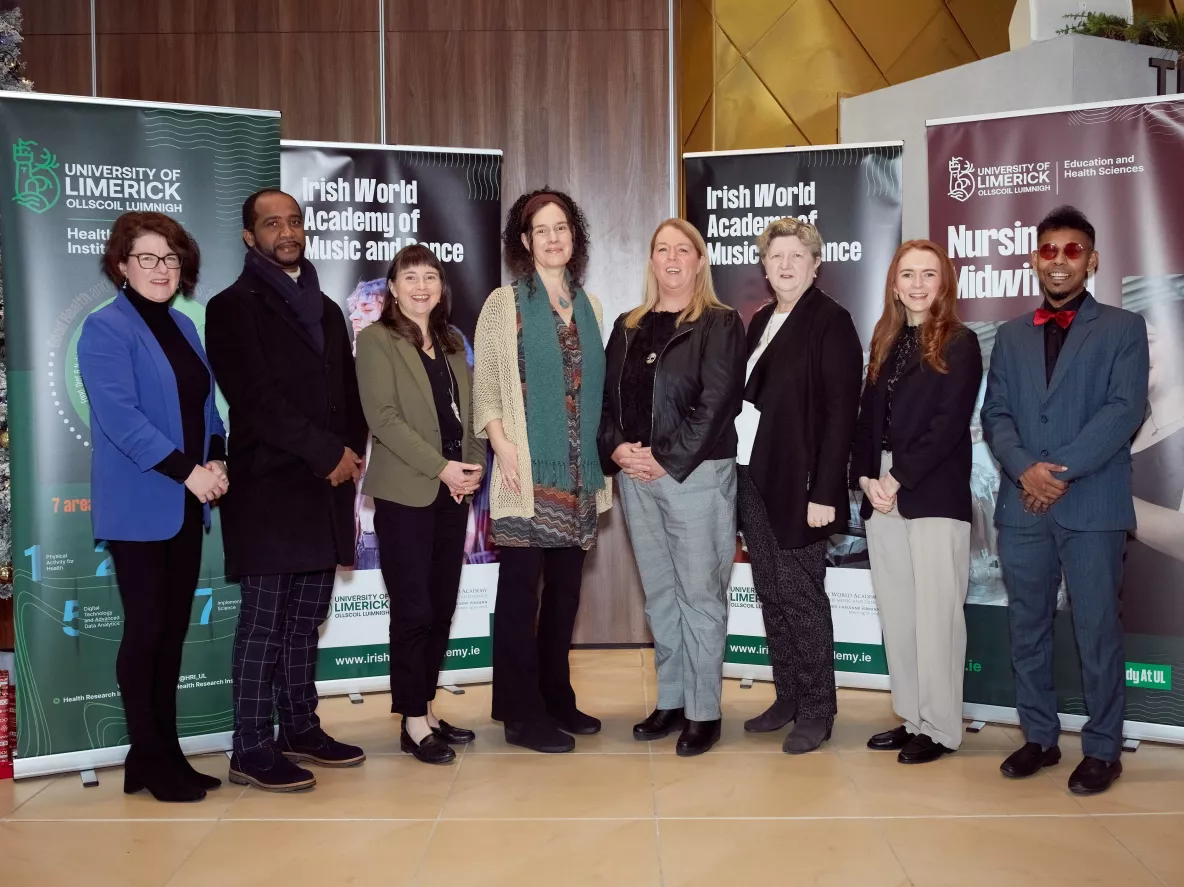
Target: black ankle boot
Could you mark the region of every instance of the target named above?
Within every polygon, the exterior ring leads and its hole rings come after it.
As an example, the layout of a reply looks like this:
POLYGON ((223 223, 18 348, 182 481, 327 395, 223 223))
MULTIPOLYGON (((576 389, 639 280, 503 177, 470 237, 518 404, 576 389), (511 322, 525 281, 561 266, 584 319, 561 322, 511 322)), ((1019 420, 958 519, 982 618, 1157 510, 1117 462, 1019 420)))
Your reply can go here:
POLYGON ((642 741, 650 741, 666 737, 671 733, 682 729, 685 724, 684 709, 680 707, 676 709, 656 709, 642 722, 633 727, 633 735, 635 740, 642 741))
POLYGON ((170 744, 168 755, 170 760, 186 781, 195 786, 205 791, 212 791, 221 787, 222 781, 216 777, 210 776, 195 769, 191 764, 178 743, 170 744))
POLYGON ((190 782, 169 755, 159 750, 133 745, 129 750, 125 762, 124 792, 132 795, 146 788, 157 801, 179 803, 202 801, 206 794, 205 790, 190 782))
POLYGON ((762 733, 778 731, 796 719, 797 711, 796 700, 785 700, 778 698, 766 711, 744 723, 744 731, 752 733, 762 733))
POLYGON ((790 754, 802 754, 816 749, 831 736, 832 720, 828 718, 799 718, 794 729, 786 737, 783 743, 783 752, 790 754))
POLYGON ((676 754, 680 756, 695 756, 705 753, 719 740, 721 733, 721 719, 716 719, 709 721, 699 721, 687 720, 676 746, 676 754))

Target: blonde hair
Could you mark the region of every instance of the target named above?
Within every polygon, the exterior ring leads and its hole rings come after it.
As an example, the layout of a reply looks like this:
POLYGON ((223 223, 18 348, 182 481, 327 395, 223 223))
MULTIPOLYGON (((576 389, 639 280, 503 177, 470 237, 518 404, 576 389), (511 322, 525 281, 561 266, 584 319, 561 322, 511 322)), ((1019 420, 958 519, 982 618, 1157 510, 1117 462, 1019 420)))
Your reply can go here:
POLYGON ((823 240, 816 227, 811 224, 792 217, 787 217, 775 221, 769 224, 756 239, 761 261, 765 259, 772 241, 781 237, 796 236, 809 250, 814 258, 821 258, 823 249, 823 240))
MULTIPOLYGON (((707 309, 728 309, 718 298, 714 289, 706 244, 698 230, 688 222, 679 218, 670 218, 658 225, 651 238, 649 255, 651 260, 657 239, 662 230, 669 227, 678 230, 690 239, 700 257, 705 261, 697 272, 691 301, 677 318, 676 325, 698 320, 707 309)), ((635 329, 646 314, 657 307, 660 293, 657 279, 651 261, 647 259, 642 303, 626 316, 625 328, 635 329)))

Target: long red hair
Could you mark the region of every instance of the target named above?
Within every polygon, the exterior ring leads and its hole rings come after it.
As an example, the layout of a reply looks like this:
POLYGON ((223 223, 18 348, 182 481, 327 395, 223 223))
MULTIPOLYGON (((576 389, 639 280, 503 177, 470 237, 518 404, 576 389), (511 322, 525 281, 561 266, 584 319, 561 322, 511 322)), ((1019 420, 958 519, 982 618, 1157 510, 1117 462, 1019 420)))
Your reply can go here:
POLYGON ((919 346, 923 361, 938 373, 948 373, 949 367, 943 356, 950 339, 961 332, 962 327, 957 315, 957 281, 954 266, 946 252, 940 245, 930 240, 919 239, 905 242, 896 251, 887 275, 883 312, 875 327, 871 344, 868 371, 868 382, 875 382, 888 358, 896 338, 906 322, 906 313, 903 305, 895 296, 895 281, 902 258, 912 250, 928 251, 938 257, 942 278, 941 287, 919 332, 919 346))

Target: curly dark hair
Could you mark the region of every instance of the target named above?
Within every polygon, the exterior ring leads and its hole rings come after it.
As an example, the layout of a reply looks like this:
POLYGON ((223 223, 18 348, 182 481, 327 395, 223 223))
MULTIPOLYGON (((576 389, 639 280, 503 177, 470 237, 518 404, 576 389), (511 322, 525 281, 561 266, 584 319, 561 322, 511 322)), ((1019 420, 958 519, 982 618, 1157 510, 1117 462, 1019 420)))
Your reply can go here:
POLYGON ((157 234, 164 238, 169 248, 181 258, 179 289, 184 296, 192 296, 196 288, 200 267, 200 250, 195 240, 183 226, 167 215, 155 212, 125 212, 116 219, 109 235, 101 262, 101 270, 119 288, 126 279, 117 266, 128 261, 136 240, 144 234, 157 234))
POLYGON ((530 233, 532 216, 548 203, 554 203, 562 209, 572 230, 573 240, 572 256, 567 266, 573 285, 582 286, 588 263, 588 251, 590 242, 587 220, 577 204, 565 193, 544 186, 544 188, 523 194, 513 205, 508 213, 502 237, 505 265, 515 281, 531 278, 535 270, 532 252, 522 243, 521 236, 530 233), (523 217, 529 204, 531 209, 529 217, 523 217))
MULTIPOLYGON (((463 341, 455 329, 449 325, 451 305, 451 290, 442 264, 434 252, 424 245, 416 243, 402 248, 395 256, 387 271, 386 280, 389 288, 402 270, 415 267, 427 267, 437 271, 441 285, 441 300, 431 312, 428 321, 429 333, 445 352, 450 354, 463 350, 463 341)), ((388 288, 388 296, 385 301, 380 319, 385 326, 420 349, 424 347, 423 336, 419 326, 403 313, 396 298, 391 295, 388 288)))

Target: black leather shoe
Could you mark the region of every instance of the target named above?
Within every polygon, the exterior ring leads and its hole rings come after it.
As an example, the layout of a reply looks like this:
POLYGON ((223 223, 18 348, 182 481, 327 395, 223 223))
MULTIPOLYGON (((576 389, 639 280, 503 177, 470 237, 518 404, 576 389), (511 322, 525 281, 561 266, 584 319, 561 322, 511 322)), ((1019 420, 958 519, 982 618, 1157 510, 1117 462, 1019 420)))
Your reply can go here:
POLYGON ((508 744, 526 748, 541 753, 565 753, 573 751, 575 747, 575 740, 548 720, 536 722, 504 722, 505 739, 508 744))
POLYGON ((1026 742, 1022 747, 1011 755, 1001 764, 1000 769, 1003 774, 1010 778, 1026 778, 1036 774, 1041 768, 1055 766, 1061 758, 1059 747, 1055 745, 1044 751, 1039 743, 1031 742, 1026 742))
POLYGON ((283 755, 296 763, 308 762, 328 767, 350 767, 359 765, 367 759, 361 748, 336 741, 318 726, 299 734, 286 734, 281 730, 278 739, 278 746, 283 755))
POLYGON ((403 720, 400 736, 400 747, 403 752, 411 754, 420 762, 438 765, 450 764, 456 759, 456 753, 440 736, 433 732, 429 732, 418 744, 407 732, 405 719, 403 720))
POLYGON ((682 729, 686 723, 683 708, 675 709, 656 709, 642 722, 633 726, 633 736, 636 741, 651 741, 666 737, 671 733, 682 729))
POLYGON ((550 715, 558 728, 567 733, 577 735, 594 735, 602 730, 601 720, 574 709, 570 712, 559 715, 550 715))
POLYGON ((1106 791, 1122 773, 1122 765, 1120 759, 1113 762, 1107 762, 1086 755, 1075 769, 1069 778, 1068 785, 1070 791, 1076 794, 1096 794, 1106 791))
POLYGON ((794 729, 787 735, 783 743, 783 751, 788 754, 803 754, 818 748, 822 743, 830 738, 833 722, 827 718, 798 718, 794 729))
POLYGON ((875 734, 867 742, 867 748, 874 750, 902 750, 916 734, 909 732, 905 726, 901 725, 895 729, 875 734))
POLYGON ((744 732, 757 733, 777 732, 796 719, 797 711, 796 700, 783 700, 778 698, 766 711, 755 717, 744 722, 744 732))
POLYGON ((315 776, 310 772, 298 766, 282 754, 270 749, 265 749, 243 755, 236 753, 231 758, 229 777, 230 782, 240 785, 252 785, 265 791, 278 792, 293 792, 312 788, 316 783, 315 776))
POLYGON ((205 790, 190 781, 168 754, 155 749, 150 749, 132 745, 124 761, 124 794, 134 794, 146 788, 159 802, 184 803, 200 801, 206 796, 205 790))
POLYGON ((474 731, 454 726, 440 719, 438 727, 431 728, 433 733, 445 742, 451 745, 464 745, 475 741, 476 735, 474 731))
POLYGON ((721 718, 709 721, 699 721, 687 720, 676 745, 676 754, 683 757, 695 756, 705 753, 713 747, 720 738, 721 732, 721 718))
POLYGON ((945 747, 925 734, 917 734, 902 748, 897 757, 898 762, 904 764, 916 764, 932 762, 947 754, 952 754, 956 750, 945 747))

